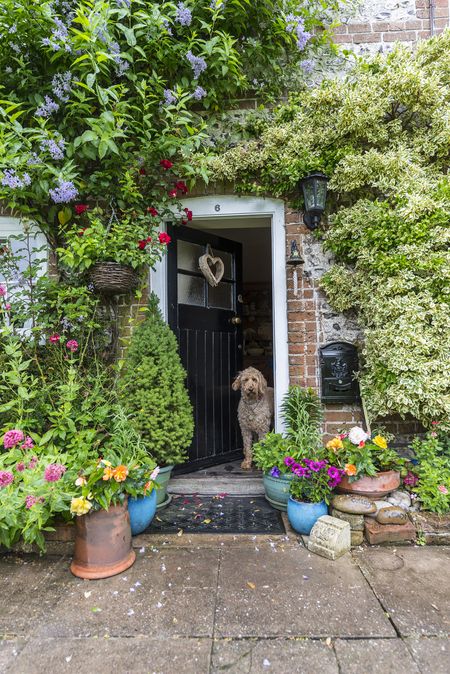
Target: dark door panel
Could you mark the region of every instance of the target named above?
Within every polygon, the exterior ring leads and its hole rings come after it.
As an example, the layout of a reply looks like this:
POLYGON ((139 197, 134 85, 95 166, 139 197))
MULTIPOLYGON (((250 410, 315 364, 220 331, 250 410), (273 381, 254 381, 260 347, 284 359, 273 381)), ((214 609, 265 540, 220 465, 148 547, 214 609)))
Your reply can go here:
POLYGON ((232 320, 241 318, 241 305, 238 299, 241 292, 242 278, 242 255, 241 244, 200 231, 183 227, 171 227, 172 242, 169 248, 168 273, 169 324, 178 336, 181 360, 188 373, 187 384, 195 415, 195 435, 189 451, 189 461, 178 470, 189 470, 233 459, 240 455, 242 443, 237 418, 238 394, 232 391, 231 384, 242 365, 242 325, 232 320), (214 256, 221 257, 225 264, 224 277, 216 288, 209 286, 198 265, 198 258, 207 252, 207 246, 211 247, 214 256))

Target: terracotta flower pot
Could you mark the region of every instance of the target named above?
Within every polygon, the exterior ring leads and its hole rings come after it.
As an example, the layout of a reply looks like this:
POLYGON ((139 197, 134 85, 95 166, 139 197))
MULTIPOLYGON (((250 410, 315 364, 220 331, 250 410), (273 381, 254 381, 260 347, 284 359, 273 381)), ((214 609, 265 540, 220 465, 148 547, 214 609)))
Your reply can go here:
POLYGON ((109 577, 122 572, 131 566, 135 560, 135 554, 131 544, 131 534, 130 521, 127 504, 111 506, 108 511, 104 510, 95 511, 76 518, 75 553, 70 569, 75 576, 88 579, 99 579, 109 577))
POLYGON ((339 493, 344 493, 362 495, 372 499, 380 498, 397 489, 400 484, 400 473, 395 471, 388 471, 384 472, 380 472, 374 477, 365 476, 351 483, 345 474, 340 483, 336 489, 339 493))

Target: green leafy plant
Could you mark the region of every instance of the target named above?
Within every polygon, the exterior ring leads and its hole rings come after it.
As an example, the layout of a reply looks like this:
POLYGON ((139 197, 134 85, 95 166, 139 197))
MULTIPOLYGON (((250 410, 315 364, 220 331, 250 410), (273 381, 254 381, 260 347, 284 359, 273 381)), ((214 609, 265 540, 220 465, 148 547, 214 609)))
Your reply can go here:
POLYGON ((323 411, 320 399, 314 389, 310 388, 304 388, 297 386, 291 386, 284 397, 281 408, 282 415, 287 429, 287 436, 291 444, 296 447, 298 452, 304 456, 318 449, 321 445, 321 432, 320 428, 323 417, 323 411))
POLYGON ((439 514, 450 512, 450 453, 448 427, 440 429, 437 423, 432 430, 423 438, 416 437, 411 444, 415 457, 414 463, 410 467, 410 471, 405 479, 405 483, 412 493, 419 501, 421 509, 439 514))
POLYGON ((175 335, 164 321, 159 310, 156 297, 152 294, 145 320, 135 329, 123 365, 123 370, 119 383, 121 401, 125 410, 131 417, 146 446, 147 450, 160 466, 182 463, 186 458, 186 450, 189 446, 193 436, 194 425, 192 407, 185 384, 186 374, 181 364, 175 335))
POLYGON ((281 434, 273 432, 270 432, 262 439, 253 445, 253 460, 256 466, 265 473, 269 473, 273 472, 275 476, 288 473, 288 468, 284 462, 284 458, 292 451, 291 444, 288 439, 281 434))
POLYGON ((354 427, 347 433, 343 433, 327 442, 328 458, 341 468, 349 478, 349 482, 353 482, 364 476, 375 477, 378 472, 392 470, 401 472, 404 468, 405 462, 394 449, 389 448, 386 438, 376 432, 370 436, 361 427, 354 427))

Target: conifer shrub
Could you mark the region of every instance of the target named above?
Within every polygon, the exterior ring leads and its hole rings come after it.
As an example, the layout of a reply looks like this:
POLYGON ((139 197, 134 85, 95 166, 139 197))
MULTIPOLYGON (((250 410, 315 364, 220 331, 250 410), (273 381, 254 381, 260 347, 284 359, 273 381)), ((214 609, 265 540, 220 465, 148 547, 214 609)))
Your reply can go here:
POLYGON ((135 329, 125 358, 122 377, 119 383, 120 396, 124 408, 131 417, 136 428, 141 435, 147 449, 160 466, 180 464, 187 459, 186 451, 192 440, 194 428, 193 411, 185 384, 186 374, 179 357, 176 337, 161 315, 156 297, 152 294, 146 319, 135 329))

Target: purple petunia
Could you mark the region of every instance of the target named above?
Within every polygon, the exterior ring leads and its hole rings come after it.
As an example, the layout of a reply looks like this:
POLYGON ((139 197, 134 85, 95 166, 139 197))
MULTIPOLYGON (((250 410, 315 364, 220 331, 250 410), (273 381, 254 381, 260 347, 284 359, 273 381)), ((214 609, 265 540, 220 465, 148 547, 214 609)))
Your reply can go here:
POLYGON ((183 2, 178 2, 177 9, 175 17, 175 21, 179 23, 180 25, 185 26, 190 26, 192 19, 192 14, 190 10, 186 8, 183 2))
POLYGON ((292 467, 295 462, 294 458, 292 457, 285 457, 284 462, 287 467, 292 467))
POLYGON ((193 70, 194 79, 198 79, 201 73, 205 71, 207 67, 207 64, 204 58, 193 55, 192 51, 190 49, 186 54, 186 58, 189 62, 193 70))
POLYGON ((340 477, 341 473, 339 469, 338 468, 334 466, 330 466, 327 471, 328 475, 331 479, 335 479, 339 477, 340 477))
POLYGON ((58 186, 54 188, 49 190, 50 197, 51 197, 54 203, 67 203, 75 199, 78 195, 78 191, 72 181, 65 181, 60 178, 58 186))
POLYGON ((269 473, 271 477, 278 478, 280 477, 281 473, 280 469, 276 466, 274 466, 269 473))

